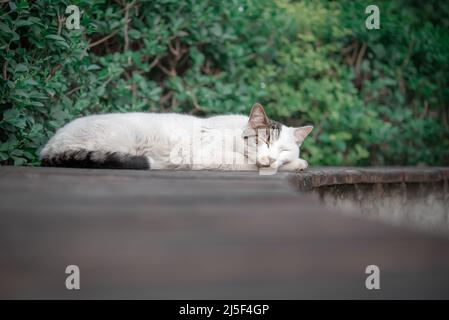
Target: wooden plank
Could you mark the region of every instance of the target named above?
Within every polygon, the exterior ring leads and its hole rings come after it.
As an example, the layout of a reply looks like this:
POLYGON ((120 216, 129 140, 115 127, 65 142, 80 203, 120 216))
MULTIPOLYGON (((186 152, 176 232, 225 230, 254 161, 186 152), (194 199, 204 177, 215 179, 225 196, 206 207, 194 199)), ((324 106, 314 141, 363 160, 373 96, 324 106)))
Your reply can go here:
POLYGON ((400 183, 404 182, 409 183, 421 183, 434 182, 448 180, 449 173, 449 168, 439 167, 356 167, 315 167, 299 173, 288 175, 291 182, 301 190, 310 190, 316 187, 333 185, 365 183, 369 184, 380 183, 400 183))
POLYGON ((260 176, 255 172, 148 172, 46 168, 21 168, 1 167, 0 175, 0 298, 187 298, 255 299, 338 298, 449 298, 449 240, 444 237, 402 229, 356 217, 351 217, 323 207, 315 198, 299 193, 287 181, 290 175, 260 176), (65 290, 65 266, 75 264, 81 268, 81 291, 65 290), (381 272, 381 290, 371 291, 365 288, 365 267, 371 264, 379 265, 381 272))

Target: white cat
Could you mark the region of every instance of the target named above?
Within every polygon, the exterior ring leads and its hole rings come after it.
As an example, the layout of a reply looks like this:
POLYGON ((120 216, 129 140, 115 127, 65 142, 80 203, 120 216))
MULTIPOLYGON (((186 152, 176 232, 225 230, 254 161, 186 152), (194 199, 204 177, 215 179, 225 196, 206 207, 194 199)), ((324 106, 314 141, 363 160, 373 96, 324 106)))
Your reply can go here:
POLYGON ((307 162, 299 157, 300 145, 314 127, 310 126, 295 128, 285 126, 268 118, 261 104, 254 104, 249 117, 241 115, 230 115, 201 118, 188 115, 169 113, 131 113, 96 115, 76 119, 59 129, 40 152, 40 159, 43 166, 132 169, 169 169, 254 170, 262 167, 286 170, 301 170, 307 168, 307 162))

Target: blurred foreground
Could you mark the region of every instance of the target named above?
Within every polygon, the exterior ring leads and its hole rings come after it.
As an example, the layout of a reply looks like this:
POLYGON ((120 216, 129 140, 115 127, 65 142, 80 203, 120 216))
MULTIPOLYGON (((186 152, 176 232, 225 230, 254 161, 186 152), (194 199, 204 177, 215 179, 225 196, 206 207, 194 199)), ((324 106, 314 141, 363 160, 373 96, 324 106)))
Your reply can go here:
POLYGON ((50 168, 0 167, 0 298, 73 298, 240 299, 355 298, 449 298, 449 239, 442 237, 399 228, 343 214, 335 209, 325 208, 315 197, 298 192, 287 180, 297 179, 305 173, 287 173, 263 177, 254 172, 146 172, 50 168), (380 268, 380 290, 366 290, 366 268, 371 264, 380 268), (67 265, 77 265, 80 270, 80 290, 66 290, 67 265))

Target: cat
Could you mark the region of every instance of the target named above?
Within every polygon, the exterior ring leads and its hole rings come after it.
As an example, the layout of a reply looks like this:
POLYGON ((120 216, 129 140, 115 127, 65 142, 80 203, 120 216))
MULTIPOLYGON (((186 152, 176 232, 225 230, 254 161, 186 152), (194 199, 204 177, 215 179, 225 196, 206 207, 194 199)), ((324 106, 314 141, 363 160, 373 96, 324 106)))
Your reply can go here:
POLYGON ((43 166, 126 169, 168 169, 177 170, 181 169, 200 170, 254 170, 265 168, 293 171, 307 169, 308 163, 299 157, 301 144, 314 127, 306 126, 296 128, 288 127, 268 118, 262 105, 255 103, 252 108, 249 117, 242 115, 228 115, 200 118, 189 115, 170 113, 117 113, 88 116, 76 119, 58 130, 41 151, 39 158, 43 166))

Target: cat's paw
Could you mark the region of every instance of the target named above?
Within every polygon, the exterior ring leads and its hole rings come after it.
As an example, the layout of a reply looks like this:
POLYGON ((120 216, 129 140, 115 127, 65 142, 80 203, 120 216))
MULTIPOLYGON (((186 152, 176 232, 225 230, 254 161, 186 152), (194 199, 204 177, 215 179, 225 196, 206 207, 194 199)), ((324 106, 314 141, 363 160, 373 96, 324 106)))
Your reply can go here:
POLYGON ((305 160, 298 158, 300 159, 296 159, 282 166, 281 169, 283 171, 296 171, 305 170, 308 166, 307 160, 306 162, 305 160))
POLYGON ((303 159, 298 159, 298 168, 296 169, 300 170, 304 170, 308 168, 308 166, 309 166, 307 161, 303 159))
POLYGON ((258 166, 261 167, 269 167, 271 162, 270 161, 268 157, 264 156, 264 157, 259 158, 257 162, 258 162, 258 166))

